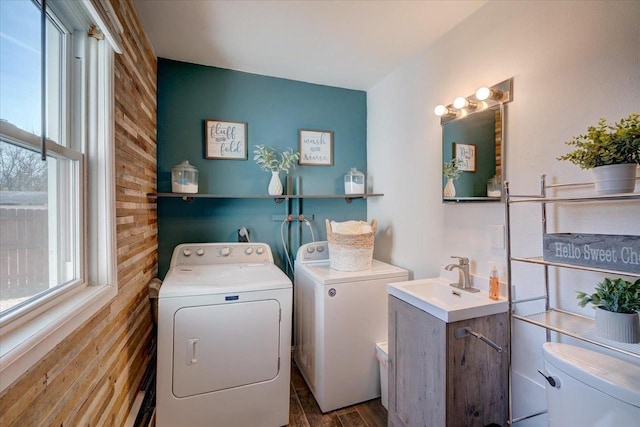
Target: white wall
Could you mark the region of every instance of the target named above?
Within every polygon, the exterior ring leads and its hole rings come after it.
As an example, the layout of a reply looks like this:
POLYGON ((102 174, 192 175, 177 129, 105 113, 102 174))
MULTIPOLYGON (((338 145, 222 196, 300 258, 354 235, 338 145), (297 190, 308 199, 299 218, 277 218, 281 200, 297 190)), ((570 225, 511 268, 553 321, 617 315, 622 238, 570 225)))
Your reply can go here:
MULTIPOLYGON (((368 216, 378 220, 381 232, 376 239, 376 257, 410 269, 416 278, 435 276, 452 254, 472 258, 472 271, 485 278, 488 273, 488 261, 497 261, 503 277, 506 273, 505 251, 490 248, 489 225, 504 224, 504 208, 502 204, 442 205, 441 173, 442 157, 440 120, 433 113, 434 105, 450 103, 454 97, 471 95, 480 86, 494 84, 510 77, 514 77, 514 101, 507 106, 506 125, 506 176, 515 194, 530 194, 539 192, 539 176, 545 172, 549 182, 579 182, 591 180, 589 172, 555 158, 570 149, 563 142, 585 131, 601 117, 614 121, 640 109, 640 1, 567 2, 518 1, 489 3, 417 57, 402 65, 368 92, 368 179, 376 192, 382 192, 386 196, 368 201, 368 216)), ((640 206, 637 202, 613 207, 591 206, 554 210, 550 231, 583 231, 640 235, 640 206)), ((515 330, 514 367, 516 377, 524 375, 524 380, 516 386, 514 408, 516 417, 544 405, 544 395, 535 370, 541 367, 539 346, 544 337, 539 328, 519 328, 515 330)), ((539 256, 541 248, 539 208, 531 206, 513 213, 519 215, 513 233, 514 255, 539 256)), ((594 281, 584 274, 572 285, 552 292, 557 303, 575 309, 575 288, 589 290, 594 281)), ((518 296, 539 294, 541 274, 537 271, 514 274, 518 296)), ((519 426, 546 425, 545 417, 538 417, 519 426)), ((475 279, 480 287, 485 287, 484 280, 475 279)))

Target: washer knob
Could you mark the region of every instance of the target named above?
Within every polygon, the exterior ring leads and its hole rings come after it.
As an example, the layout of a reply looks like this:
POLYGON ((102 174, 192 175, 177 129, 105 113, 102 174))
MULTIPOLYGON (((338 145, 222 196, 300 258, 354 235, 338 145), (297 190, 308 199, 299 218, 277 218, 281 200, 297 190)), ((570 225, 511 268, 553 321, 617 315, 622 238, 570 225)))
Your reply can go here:
POLYGON ((323 246, 318 246, 317 249, 318 252, 323 252, 325 249, 325 247, 323 246))
POLYGON ((196 254, 199 256, 203 256, 205 252, 204 249, 200 248, 199 247, 196 251, 196 254))
POLYGON ((192 253, 190 249, 185 249, 183 250, 183 254, 186 258, 187 257, 191 256, 192 253))
POLYGON ((231 249, 228 247, 223 247, 220 251, 220 255, 224 257, 229 256, 231 252, 231 249))
POLYGON ((307 252, 311 254, 312 253, 316 250, 311 246, 310 246, 308 247, 307 248, 307 252))
POLYGON ((250 255, 253 253, 253 248, 249 247, 245 249, 245 254, 250 255))
POLYGON ((256 249, 256 254, 261 255, 264 253, 264 249, 263 247, 259 247, 257 248, 256 249))

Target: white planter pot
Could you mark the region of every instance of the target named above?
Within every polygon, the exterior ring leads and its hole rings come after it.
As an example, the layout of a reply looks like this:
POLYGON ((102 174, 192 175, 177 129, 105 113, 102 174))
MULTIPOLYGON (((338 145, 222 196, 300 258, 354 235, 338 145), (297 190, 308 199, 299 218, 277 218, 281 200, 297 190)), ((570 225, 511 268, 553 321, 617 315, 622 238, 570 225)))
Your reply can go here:
POLYGON ((448 178, 445 185, 443 192, 444 197, 455 197, 456 193, 454 183, 452 178, 448 178))
POLYGON ((272 172, 272 176, 269 183, 268 190, 268 194, 271 195, 282 195, 283 191, 283 187, 280 179, 279 172, 273 171, 272 172))
POLYGON ((592 169, 594 177, 596 194, 604 194, 629 193, 634 192, 637 165, 634 163, 622 164, 600 166, 592 169))
POLYGON ((596 310, 596 332, 598 336, 615 341, 627 343, 640 343, 640 317, 638 313, 617 313, 608 311, 598 307, 596 310))

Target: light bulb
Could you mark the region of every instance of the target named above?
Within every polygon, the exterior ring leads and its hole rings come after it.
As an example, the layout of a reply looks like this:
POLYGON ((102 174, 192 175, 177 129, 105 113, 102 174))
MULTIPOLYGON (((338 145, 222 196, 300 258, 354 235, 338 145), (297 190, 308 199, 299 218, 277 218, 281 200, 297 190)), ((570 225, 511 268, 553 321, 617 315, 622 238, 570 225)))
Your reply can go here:
POLYGON ((487 87, 482 87, 477 90, 475 95, 477 99, 481 101, 488 99, 497 101, 501 101, 503 96, 503 92, 499 90, 495 89, 491 89, 487 87))
POLYGON ((477 90, 475 95, 477 99, 481 101, 485 100, 489 98, 491 94, 491 90, 487 87, 482 87, 477 90))
POLYGON ((448 108, 445 106, 441 104, 439 105, 437 105, 434 110, 435 115, 440 116, 442 116, 448 113, 448 108))
POLYGON ((453 102, 453 104, 454 108, 458 109, 462 109, 466 107, 468 105, 468 101, 463 97, 457 97, 453 102))

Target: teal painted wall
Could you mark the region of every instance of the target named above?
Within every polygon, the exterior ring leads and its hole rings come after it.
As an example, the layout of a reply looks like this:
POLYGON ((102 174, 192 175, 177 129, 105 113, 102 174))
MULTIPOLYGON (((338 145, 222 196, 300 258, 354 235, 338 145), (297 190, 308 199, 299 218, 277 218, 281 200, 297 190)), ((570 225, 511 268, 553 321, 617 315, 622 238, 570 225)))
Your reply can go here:
MULTIPOLYGON (((282 150, 288 147, 298 150, 298 129, 314 129, 334 131, 334 166, 299 165, 289 174, 292 181, 299 182, 304 194, 344 194, 343 176, 352 166, 366 172, 366 92, 317 85, 158 58, 158 192, 171 192, 170 174, 173 166, 187 160, 199 170, 199 193, 266 194, 270 174, 259 169, 252 159, 253 146, 263 144, 282 150), (248 123, 248 160, 205 160, 205 118, 248 123)), ((244 226, 250 231, 251 240, 269 243, 281 268, 284 263, 280 221, 272 218, 285 214, 286 206, 267 199, 197 199, 189 204, 178 199, 158 198, 159 272, 162 279, 167 272, 173 249, 177 244, 191 242, 216 242, 237 241, 237 228, 244 226)), ((325 240, 324 218, 339 220, 356 219, 366 220, 366 200, 355 200, 349 205, 342 199, 307 200, 299 201, 304 215, 315 215, 312 225, 316 240, 325 240)), ((295 222, 290 231, 294 253, 298 244, 311 241, 309 230, 295 222)), ((285 226, 285 240, 289 235, 285 226)))

